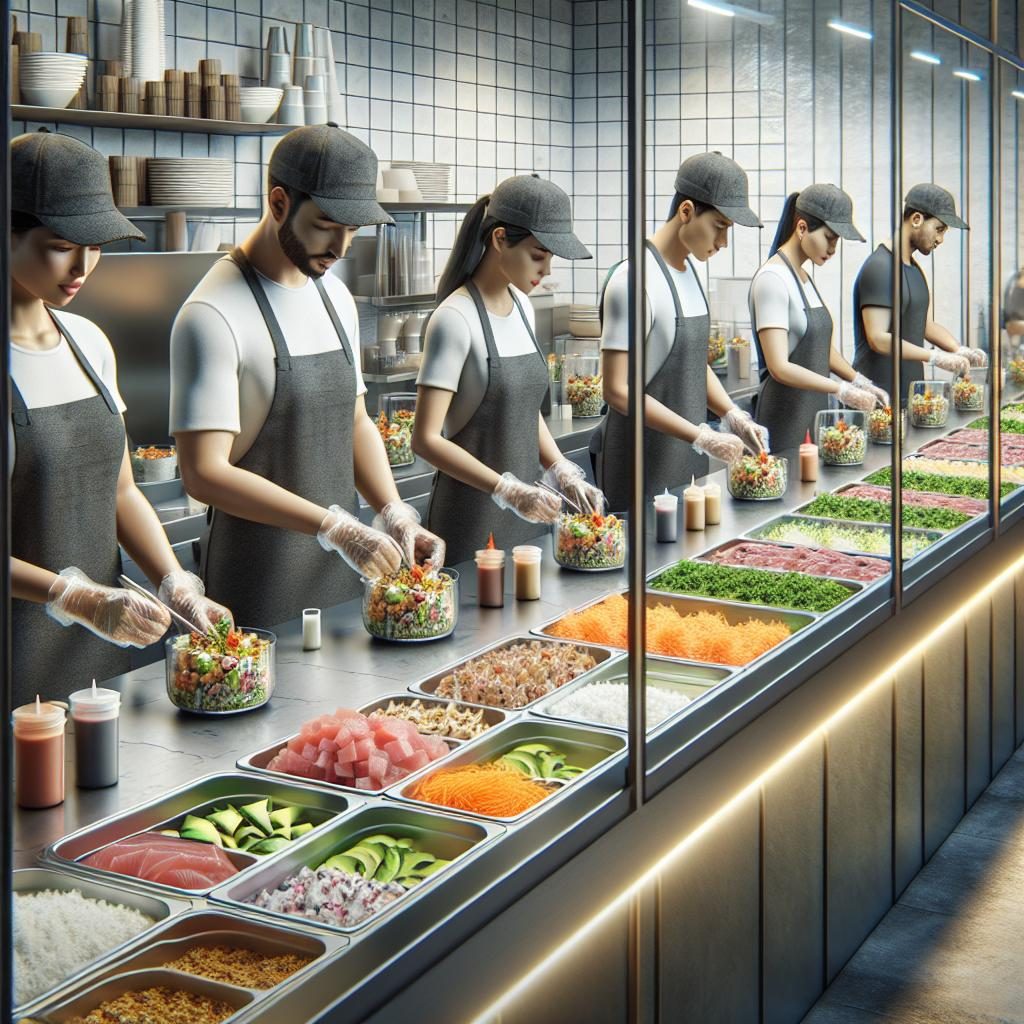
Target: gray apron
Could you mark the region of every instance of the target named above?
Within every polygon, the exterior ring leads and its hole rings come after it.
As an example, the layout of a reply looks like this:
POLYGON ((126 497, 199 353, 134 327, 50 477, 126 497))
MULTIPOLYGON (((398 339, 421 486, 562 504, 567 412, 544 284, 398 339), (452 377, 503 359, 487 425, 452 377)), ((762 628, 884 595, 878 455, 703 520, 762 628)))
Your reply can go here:
MULTIPOLYGON (((815 414, 827 405, 827 399, 822 393, 807 389, 791 387, 780 383, 770 376, 762 355, 762 379, 755 411, 755 421, 768 429, 771 446, 774 451, 798 447, 804 440, 808 429, 813 433, 815 414)), ((789 356, 789 362, 826 378, 830 376, 830 357, 833 321, 824 303, 815 307, 810 307, 800 278, 785 255, 779 251, 780 257, 796 280, 806 316, 806 329, 789 356)), ((758 329, 755 322, 752 327, 756 338, 758 329)))
MULTIPOLYGON (((707 419, 707 363, 710 313, 686 317, 673 281, 661 253, 648 241, 646 245, 654 257, 667 281, 675 306, 675 338, 668 356, 644 391, 675 413, 696 425, 707 419)), ((644 450, 647 497, 689 483, 691 478, 705 476, 709 470, 708 456, 697 453, 690 444, 669 435, 644 427, 644 450)), ((609 511, 623 512, 629 508, 632 449, 628 418, 610 407, 599 429, 601 433, 600 449, 595 458, 597 483, 607 497, 609 511)))
MULTIPOLYGON (((74 565, 102 585, 115 586, 122 567, 117 536, 117 484, 126 443, 122 417, 114 399, 64 326, 53 316, 53 320, 97 392, 95 396, 70 403, 29 410, 15 382, 11 377, 11 405, 16 458, 11 480, 11 555, 55 572, 74 565)), ((70 692, 129 670, 129 652, 77 626, 63 627, 49 617, 43 605, 16 599, 11 604, 12 661, 12 695, 14 707, 34 700, 37 693, 44 698, 65 699, 70 692)))
MULTIPOLYGON (((355 514, 358 508, 353 465, 353 421, 357 387, 353 356, 345 330, 320 280, 315 282, 341 344, 341 349, 298 357, 291 356, 278 321, 255 271, 242 251, 236 248, 228 257, 238 266, 261 312, 274 346, 276 359, 275 389, 270 411, 254 443, 236 465, 310 501, 325 507, 335 503, 355 514)), ((209 595, 230 608, 238 626, 269 627, 297 617, 305 607, 327 608, 351 599, 361 593, 359 578, 335 553, 322 550, 314 537, 211 510, 211 527, 205 555, 204 578, 209 595)))
MULTIPOLYGON (((909 267, 903 263, 901 334, 904 340, 920 346, 924 346, 929 304, 929 290, 922 271, 915 261, 909 267)), ((855 370, 863 374, 878 386, 888 391, 891 385, 891 370, 890 356, 876 352, 865 342, 856 353, 853 365, 855 370)), ((906 407, 911 382, 925 379, 923 362, 903 359, 901 366, 901 407, 906 407)), ((857 307, 857 316, 861 314, 857 307)))
MULTIPOLYGON (((475 284, 470 279, 465 286, 476 306, 487 350, 488 381, 485 394, 470 420, 450 440, 499 473, 510 472, 529 485, 539 476, 539 419, 541 407, 549 386, 548 371, 523 308, 513 293, 512 297, 535 348, 535 353, 504 358, 498 352, 486 307, 475 284)), ((544 524, 527 522, 508 510, 499 509, 490 495, 440 472, 436 473, 429 504, 427 528, 447 541, 447 563, 453 565, 472 558, 475 551, 484 547, 491 532, 497 545, 508 552, 513 546, 533 541, 550 529, 544 524)))

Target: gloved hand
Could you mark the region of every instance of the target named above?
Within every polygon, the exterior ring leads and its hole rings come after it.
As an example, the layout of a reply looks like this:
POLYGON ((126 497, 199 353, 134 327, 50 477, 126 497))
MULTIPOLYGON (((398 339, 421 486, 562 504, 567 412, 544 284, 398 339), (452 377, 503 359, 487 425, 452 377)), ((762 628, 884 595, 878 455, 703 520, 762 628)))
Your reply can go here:
POLYGON ((965 356, 937 349, 932 352, 929 363, 953 374, 957 377, 968 376, 971 364, 965 356))
POLYGON ((956 354, 967 359, 971 366, 979 368, 988 366, 988 358, 987 353, 980 349, 964 346, 960 346, 956 354))
POLYGON ((583 512, 603 512, 605 501, 602 491, 586 481, 583 469, 568 459, 560 459, 547 468, 542 478, 543 482, 559 491, 578 504, 583 512))
POLYGON ((692 447, 699 454, 707 454, 729 464, 738 459, 744 454, 744 443, 740 438, 730 433, 715 430, 703 422, 699 426, 697 436, 692 443, 692 447))
POLYGON ((861 373, 857 373, 852 383, 856 387, 873 394, 876 400, 882 408, 886 408, 890 406, 889 396, 887 392, 876 386, 871 380, 861 373))
POLYGON ((132 646, 143 648, 159 640, 171 625, 171 618, 168 612, 154 600, 139 594, 134 590, 110 587, 97 583, 75 566, 63 570, 49 590, 46 608, 48 615, 64 626, 78 623, 103 639, 122 647, 132 646))
POLYGON ((542 488, 524 483, 513 474, 507 472, 502 474, 491 498, 500 508, 510 510, 527 522, 552 523, 557 520, 561 510, 561 502, 559 498, 542 488))
POLYGON ((841 381, 837 395, 839 401, 848 407, 866 412, 870 412, 876 407, 877 401, 874 394, 846 381, 841 381))
POLYGON ((157 597, 205 633, 224 618, 228 619, 234 627, 233 616, 229 609, 206 597, 204 584, 196 575, 183 569, 179 569, 168 574, 160 581, 157 597))
POLYGON ((402 551, 398 544, 388 535, 363 524, 354 515, 333 504, 319 527, 317 540, 325 550, 337 552, 352 568, 368 579, 374 579, 384 575, 397 572, 402 565, 402 551))
POLYGON ((444 564, 446 546, 443 540, 422 527, 419 513, 412 506, 400 501, 393 501, 384 506, 373 522, 373 528, 385 532, 397 543, 403 554, 404 561, 410 566, 428 561, 434 569, 440 569, 444 564))
POLYGON ((736 406, 727 411, 722 420, 723 424, 729 432, 739 437, 750 451, 756 454, 760 452, 769 450, 769 433, 767 428, 753 421, 750 415, 736 406))

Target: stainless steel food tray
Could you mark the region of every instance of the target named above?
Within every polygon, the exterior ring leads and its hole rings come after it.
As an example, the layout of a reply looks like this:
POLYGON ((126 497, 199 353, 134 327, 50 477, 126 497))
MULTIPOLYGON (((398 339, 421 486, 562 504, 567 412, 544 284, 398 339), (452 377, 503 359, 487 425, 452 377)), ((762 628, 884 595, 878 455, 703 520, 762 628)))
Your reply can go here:
MULTIPOLYGON (((433 697, 442 679, 463 665, 489 652, 506 648, 518 643, 537 641, 537 636, 524 634, 508 638, 480 649, 450 664, 443 669, 408 687, 413 693, 433 697)), ((568 641, 545 636, 546 641, 578 647, 591 654, 597 663, 595 669, 612 656, 613 652, 608 648, 575 641, 568 641)), ((513 714, 526 710, 550 695, 546 694, 520 708, 513 709, 501 708, 500 710, 513 714)), ((478 707, 490 706, 464 700, 459 702, 478 707)), ((589 673, 577 677, 582 678, 589 673)))
POLYGON ((33 1013, 33 1020, 50 1024, 61 1024, 86 1015, 102 1004, 130 992, 159 987, 185 991, 227 1003, 236 1010, 222 1024, 238 1021, 241 1013, 263 993, 175 971, 150 969, 118 974, 101 981, 88 979, 73 990, 42 1006, 33 1013))
POLYGON ((934 438, 907 456, 909 458, 915 457, 926 458, 941 458, 946 461, 954 461, 976 462, 984 464, 988 463, 988 457, 987 453, 977 458, 973 458, 968 455, 958 456, 953 460, 946 456, 933 456, 929 454, 929 449, 939 444, 943 444, 951 441, 948 436, 934 438))
MULTIPOLYGON (((845 520, 834 520, 791 513, 778 516, 747 531, 743 536, 748 539, 765 540, 772 543, 778 543, 763 535, 769 530, 779 525, 797 524, 805 526, 809 524, 846 528, 869 529, 884 532, 887 536, 891 536, 891 528, 889 524, 870 523, 845 520)), ((903 533, 926 537, 933 543, 945 537, 944 532, 905 527, 903 533)), ((878 557, 888 557, 854 548, 844 548, 835 549, 851 554, 878 557)))
MULTIPOLYGON (((709 597, 703 595, 682 593, 677 591, 660 590, 652 585, 655 579, 673 567, 671 565, 649 573, 646 580, 648 590, 659 595, 691 597, 717 604, 738 604, 747 605, 751 607, 775 611, 786 612, 796 610, 780 606, 770 606, 759 605, 736 598, 729 599, 709 597)), ((864 589, 864 584, 859 582, 830 578, 830 581, 836 583, 850 591, 849 596, 844 601, 854 596, 864 589)), ((817 617, 830 614, 833 609, 825 612, 806 611, 805 614, 817 617)), ((738 569, 742 567, 722 566, 728 569, 738 569)), ((766 569, 761 571, 779 571, 766 569)))
MULTIPOLYGON (((494 708, 446 698, 438 698, 419 693, 411 694, 408 690, 389 694, 359 708, 359 713, 368 716, 378 711, 383 712, 392 701, 410 703, 415 700, 419 700, 426 706, 446 707, 453 703, 457 708, 469 710, 475 713, 483 711, 483 720, 490 729, 500 725, 518 712, 508 709, 494 708)), ((460 744, 468 741, 445 736, 444 739, 451 744, 460 744)))
MULTIPOLYGON (((648 610, 657 604, 673 606, 680 616, 703 611, 721 613, 731 625, 754 619, 764 621, 778 620, 784 622, 791 629, 791 637, 821 617, 808 613, 762 607, 755 605, 721 601, 648 591, 645 596, 648 610)), ((658 653, 657 657, 667 661, 688 664, 705 664, 732 669, 747 668, 780 648, 780 643, 744 666, 737 666, 698 662, 691 659, 677 658, 658 653)), ((533 629, 539 635, 548 637, 550 628, 571 612, 564 612, 533 629)), ((606 600, 609 595, 604 595, 571 610, 577 612, 606 600)), ((619 595, 629 597, 627 592, 619 591, 619 595)))
MULTIPOLYGON (((874 526, 881 525, 890 526, 890 523, 881 523, 858 520, 835 520, 809 515, 803 511, 813 503, 813 500, 793 510, 794 514, 807 518, 824 519, 828 522, 840 522, 847 524, 866 526, 874 526)), ((917 532, 923 532, 931 534, 938 534, 940 538, 945 536, 957 527, 948 530, 930 529, 926 529, 918 527, 907 527, 904 529, 913 529, 917 532)), ((852 483, 846 485, 846 487, 853 486, 852 483)), ((851 499, 854 500, 864 500, 862 499, 851 499)))
MULTIPOLYGON (((843 496, 844 492, 856 486, 887 486, 885 485, 867 485, 861 482, 849 483, 838 488, 833 492, 838 496, 843 496)), ((945 495, 940 493, 935 496, 940 497, 948 497, 954 500, 958 498, 970 498, 970 496, 955 495, 945 495)), ((983 501, 986 506, 985 511, 974 513, 975 516, 987 513, 987 502, 983 501)), ((955 512, 960 510, 951 510, 955 512)), ((975 500, 983 500, 981 499, 972 499, 975 500)))
POLYGON ((312 839, 302 841, 280 858, 244 878, 227 883, 213 892, 211 900, 258 916, 326 931, 351 935, 375 927, 395 913, 410 910, 418 900, 477 856, 486 845, 503 833, 504 829, 496 825, 442 813, 434 807, 428 812, 394 803, 379 802, 368 806, 312 839), (304 867, 316 868, 331 856, 350 848, 366 837, 381 833, 414 839, 422 850, 454 862, 428 877, 377 913, 349 926, 334 925, 255 907, 247 901, 264 890, 273 890, 304 867))
MULTIPOLYGON (((325 788, 295 784, 295 780, 277 782, 241 773, 220 773, 201 778, 160 797, 77 830, 43 850, 42 861, 76 873, 81 872, 117 885, 126 880, 143 888, 195 897, 205 895, 211 889, 184 890, 95 868, 81 863, 82 858, 117 841, 142 833, 169 828, 187 813, 200 811, 228 801, 238 803, 269 797, 279 802, 300 806, 315 825, 313 833, 332 820, 359 805, 361 801, 325 788)), ((267 858, 237 851, 225 850, 243 873, 267 858)))
POLYGON ((573 726, 530 717, 524 717, 467 744, 445 762, 445 768, 493 761, 519 745, 544 741, 566 756, 567 762, 588 769, 573 780, 559 784, 551 795, 520 815, 506 818, 497 818, 453 808, 448 808, 416 799, 411 792, 417 780, 410 780, 399 784, 388 791, 388 797, 436 811, 467 815, 483 820, 516 823, 550 808, 554 804, 572 796, 574 791, 590 784, 590 789, 608 796, 621 790, 625 784, 625 759, 622 755, 627 741, 620 733, 596 727, 573 726))
POLYGON ((120 956, 122 951, 133 945, 143 936, 151 934, 161 923, 177 917, 190 909, 192 905, 188 900, 151 894, 125 886, 120 881, 115 885, 49 868, 30 868, 13 871, 12 888, 15 895, 48 890, 64 892, 78 890, 84 897, 103 900, 135 909, 153 919, 153 925, 71 973, 57 985, 32 997, 16 1009, 16 1016, 52 998, 54 994, 66 988, 69 984, 90 974, 96 966, 120 956))

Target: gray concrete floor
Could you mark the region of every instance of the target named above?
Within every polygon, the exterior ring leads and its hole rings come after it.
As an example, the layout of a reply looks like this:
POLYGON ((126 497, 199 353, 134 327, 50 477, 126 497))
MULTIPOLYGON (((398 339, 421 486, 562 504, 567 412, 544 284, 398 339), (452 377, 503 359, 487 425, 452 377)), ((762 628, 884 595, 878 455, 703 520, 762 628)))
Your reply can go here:
POLYGON ((803 1020, 805 1024, 1024 1024, 1024 748, 1018 750, 803 1020))

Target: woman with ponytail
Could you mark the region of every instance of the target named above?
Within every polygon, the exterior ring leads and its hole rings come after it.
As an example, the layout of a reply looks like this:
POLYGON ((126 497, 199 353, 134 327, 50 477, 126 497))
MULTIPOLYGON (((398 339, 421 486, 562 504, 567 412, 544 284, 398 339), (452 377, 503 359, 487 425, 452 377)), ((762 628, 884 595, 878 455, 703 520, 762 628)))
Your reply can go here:
POLYGON ((590 254, 573 233, 570 198, 554 184, 534 176, 517 176, 500 183, 491 195, 480 198, 465 217, 437 290, 438 305, 429 322, 420 372, 413 449, 437 468, 428 513, 428 527, 446 539, 450 564, 469 559, 492 533, 503 549, 533 539, 560 514, 560 499, 534 483, 544 466, 543 481, 569 497, 583 509, 601 511, 604 499, 600 491, 586 482, 583 470, 562 455, 539 413, 548 388, 548 368, 535 340, 532 306, 525 296, 549 273, 552 254, 568 259, 590 258, 590 254))
POLYGON ((816 184, 788 196, 768 261, 756 272, 749 294, 750 315, 761 368, 761 385, 754 418, 768 430, 776 450, 797 447, 814 424, 815 413, 828 405, 824 395, 835 394, 845 405, 868 412, 878 404, 888 406, 888 395, 852 367, 833 344, 833 320, 803 265, 809 261, 820 268, 834 255, 840 237, 848 240, 865 241, 853 223, 853 203, 848 195, 832 184, 816 184))

